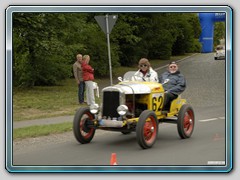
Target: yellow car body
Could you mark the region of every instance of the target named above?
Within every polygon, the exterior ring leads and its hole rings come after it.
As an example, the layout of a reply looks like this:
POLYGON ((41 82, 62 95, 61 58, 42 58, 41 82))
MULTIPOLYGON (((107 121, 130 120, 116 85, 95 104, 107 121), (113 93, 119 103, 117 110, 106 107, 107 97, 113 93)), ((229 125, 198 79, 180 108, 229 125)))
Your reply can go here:
MULTIPOLYGON (((139 85, 141 84, 149 87, 151 91, 150 92, 145 94, 143 92, 136 101, 136 103, 145 104, 146 104, 148 110, 150 110, 154 111, 156 115, 159 120, 169 117, 176 116, 179 111, 182 105, 186 103, 186 99, 182 99, 181 96, 179 96, 171 102, 170 111, 166 113, 166 111, 162 111, 163 107, 164 99, 164 89, 162 85, 162 84, 154 82, 134 81, 136 82, 122 82, 118 83, 121 85, 122 84, 126 85, 127 84, 131 84, 135 83, 139 85)), ((129 123, 127 122, 138 121, 138 117, 126 119, 125 124, 129 123)))
POLYGON ((139 145, 144 149, 152 147, 156 140, 158 132, 158 127, 159 123, 176 123, 178 128, 178 132, 181 138, 185 139, 190 137, 193 131, 194 123, 194 113, 192 107, 185 102, 187 101, 179 96, 171 102, 171 105, 169 111, 163 111, 164 99, 164 89, 162 84, 156 82, 136 81, 131 78, 123 78, 118 84, 106 87, 102 89, 102 101, 101 105, 95 104, 89 107, 81 108, 77 111, 74 118, 73 127, 75 137, 81 144, 89 143, 93 137, 96 129, 115 131, 119 131, 124 134, 128 134, 132 132, 136 132, 139 145))

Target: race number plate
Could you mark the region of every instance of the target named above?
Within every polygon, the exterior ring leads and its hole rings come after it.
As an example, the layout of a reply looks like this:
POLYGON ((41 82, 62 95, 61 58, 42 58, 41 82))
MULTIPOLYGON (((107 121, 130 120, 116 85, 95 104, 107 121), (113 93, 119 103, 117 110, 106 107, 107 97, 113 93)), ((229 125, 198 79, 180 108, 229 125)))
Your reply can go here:
POLYGON ((152 109, 153 111, 157 111, 158 112, 162 110, 163 104, 163 93, 156 93, 152 95, 152 109))

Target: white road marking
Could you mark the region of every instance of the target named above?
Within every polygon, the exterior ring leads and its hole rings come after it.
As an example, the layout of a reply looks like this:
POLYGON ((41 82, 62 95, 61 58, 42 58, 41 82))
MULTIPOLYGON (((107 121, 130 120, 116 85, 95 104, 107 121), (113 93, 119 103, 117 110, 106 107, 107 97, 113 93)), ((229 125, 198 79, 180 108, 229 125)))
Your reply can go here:
POLYGON ((225 119, 225 117, 219 117, 217 118, 213 118, 201 120, 198 121, 200 122, 205 122, 212 121, 225 119))

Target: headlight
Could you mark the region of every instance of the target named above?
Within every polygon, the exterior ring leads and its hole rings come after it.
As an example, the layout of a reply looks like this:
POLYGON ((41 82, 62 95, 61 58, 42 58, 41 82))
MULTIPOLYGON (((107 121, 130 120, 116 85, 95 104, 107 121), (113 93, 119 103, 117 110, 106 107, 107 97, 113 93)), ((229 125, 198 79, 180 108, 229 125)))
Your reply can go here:
POLYGON ((97 104, 92 104, 90 107, 90 112, 93 114, 97 114, 99 110, 99 105, 97 104))
POLYGON ((128 110, 128 107, 125 105, 120 105, 119 107, 118 105, 117 111, 120 116, 122 116, 126 114, 128 110))

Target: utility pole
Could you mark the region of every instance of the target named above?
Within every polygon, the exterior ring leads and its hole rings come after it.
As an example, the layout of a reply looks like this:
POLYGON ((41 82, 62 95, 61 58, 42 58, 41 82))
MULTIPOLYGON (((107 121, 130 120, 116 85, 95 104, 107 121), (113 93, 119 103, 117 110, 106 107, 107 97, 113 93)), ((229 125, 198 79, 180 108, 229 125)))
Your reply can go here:
POLYGON ((110 85, 113 85, 112 74, 111 56, 110 39, 110 34, 113 27, 116 21, 118 16, 116 15, 110 15, 106 14, 105 16, 96 16, 94 17, 97 22, 105 34, 106 34, 107 38, 108 53, 109 63, 110 82, 110 85))

